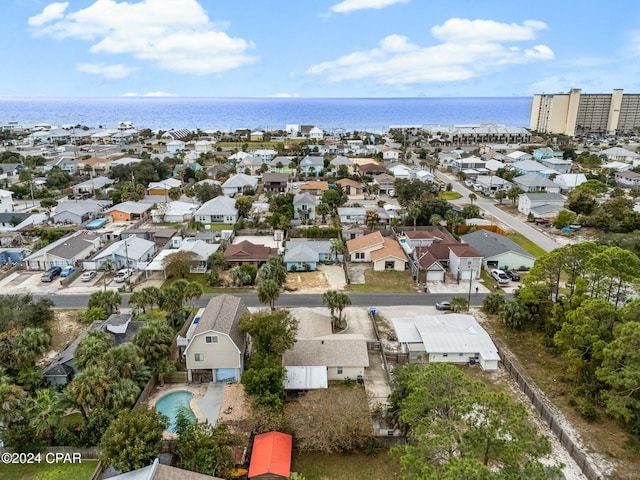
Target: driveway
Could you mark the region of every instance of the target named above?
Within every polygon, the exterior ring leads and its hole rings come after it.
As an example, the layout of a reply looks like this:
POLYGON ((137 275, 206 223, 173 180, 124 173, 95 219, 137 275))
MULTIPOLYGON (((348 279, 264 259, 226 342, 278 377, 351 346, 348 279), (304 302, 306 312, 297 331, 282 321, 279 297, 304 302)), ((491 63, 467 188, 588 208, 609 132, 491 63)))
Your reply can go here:
POLYGON ((373 267, 372 263, 367 262, 361 263, 347 262, 347 271, 349 280, 351 284, 365 284, 365 279, 364 272, 368 269, 374 268, 373 267))
POLYGON ((211 382, 208 386, 207 390, 203 397, 196 402, 202 414, 207 420, 210 425, 216 426, 217 424, 221 409, 224 393, 225 383, 215 382, 211 382))
POLYGON ((41 282, 43 271, 19 271, 11 274, 0 281, 0 290, 5 294, 25 294, 29 293, 40 294, 52 294, 58 291, 60 287, 60 279, 56 278, 51 283, 41 282))
POLYGON ((324 274, 332 290, 343 290, 346 284, 345 272, 341 265, 327 265, 321 264, 316 268, 324 274))

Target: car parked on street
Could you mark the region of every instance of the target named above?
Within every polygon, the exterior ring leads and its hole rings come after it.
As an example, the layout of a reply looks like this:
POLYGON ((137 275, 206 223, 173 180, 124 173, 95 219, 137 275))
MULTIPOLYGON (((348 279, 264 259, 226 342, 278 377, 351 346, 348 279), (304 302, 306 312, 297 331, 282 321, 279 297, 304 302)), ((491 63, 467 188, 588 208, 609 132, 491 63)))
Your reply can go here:
POLYGON ((75 269, 74 267, 69 265, 63 268, 60 274, 61 277, 66 277, 74 273, 75 269))
POLYGON ((443 301, 441 302, 437 302, 435 305, 436 309, 439 310, 449 310, 451 309, 450 302, 448 301, 443 301))
POLYGON ((95 271, 87 271, 83 273, 81 277, 81 281, 86 282, 90 281, 96 277, 97 276, 97 272, 95 271))

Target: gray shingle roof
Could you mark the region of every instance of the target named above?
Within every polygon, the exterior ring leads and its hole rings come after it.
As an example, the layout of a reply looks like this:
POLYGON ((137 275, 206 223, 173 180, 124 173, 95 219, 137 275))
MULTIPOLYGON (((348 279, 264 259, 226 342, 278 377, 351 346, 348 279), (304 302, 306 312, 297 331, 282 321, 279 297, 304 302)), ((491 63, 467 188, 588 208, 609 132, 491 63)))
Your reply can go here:
POLYGON ((334 367, 339 366, 352 367, 369 366, 366 340, 362 334, 343 334, 339 335, 330 335, 308 339, 298 339, 295 345, 289 350, 283 354, 283 366, 323 366, 334 367))
POLYGON ((246 336, 240 331, 239 324, 239 319, 250 312, 240 298, 226 294, 222 294, 214 297, 208 303, 194 332, 194 336, 201 333, 211 330, 229 335, 236 345, 241 351, 244 349, 246 336))
POLYGON ((477 231, 461 236, 462 240, 470 245, 480 252, 485 257, 491 257, 511 251, 532 258, 534 258, 521 247, 507 237, 487 230, 477 230, 477 231))

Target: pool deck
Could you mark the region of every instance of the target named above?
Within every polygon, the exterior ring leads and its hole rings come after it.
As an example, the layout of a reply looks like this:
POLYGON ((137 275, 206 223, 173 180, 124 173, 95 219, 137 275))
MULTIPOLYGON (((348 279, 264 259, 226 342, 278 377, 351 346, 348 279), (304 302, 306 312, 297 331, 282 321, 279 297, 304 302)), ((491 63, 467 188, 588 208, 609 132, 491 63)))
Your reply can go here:
MULTIPOLYGON (((198 423, 203 423, 206 421, 214 427, 217 423, 220 412, 225 384, 221 383, 199 384, 179 383, 177 384, 167 384, 155 387, 146 402, 148 405, 153 407, 160 398, 170 393, 181 391, 191 392, 193 396, 190 402, 190 407, 194 414, 198 423)), ((166 439, 176 439, 177 435, 165 431, 162 436, 166 439)))

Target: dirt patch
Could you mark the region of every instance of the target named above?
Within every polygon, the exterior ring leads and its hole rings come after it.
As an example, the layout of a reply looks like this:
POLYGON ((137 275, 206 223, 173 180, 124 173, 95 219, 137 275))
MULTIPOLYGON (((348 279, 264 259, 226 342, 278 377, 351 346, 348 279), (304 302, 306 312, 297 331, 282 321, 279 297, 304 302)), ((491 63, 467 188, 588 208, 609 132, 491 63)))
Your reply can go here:
POLYGON ((292 292, 319 293, 327 291, 331 287, 324 273, 322 272, 317 271, 313 272, 288 272, 286 280, 285 289, 292 292))
POLYGON ((49 363, 54 358, 78 337, 82 333, 89 327, 77 320, 78 314, 78 310, 56 310, 54 320, 45 324, 50 331, 52 339, 50 350, 44 354, 42 358, 38 363, 42 365, 49 363))

